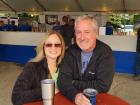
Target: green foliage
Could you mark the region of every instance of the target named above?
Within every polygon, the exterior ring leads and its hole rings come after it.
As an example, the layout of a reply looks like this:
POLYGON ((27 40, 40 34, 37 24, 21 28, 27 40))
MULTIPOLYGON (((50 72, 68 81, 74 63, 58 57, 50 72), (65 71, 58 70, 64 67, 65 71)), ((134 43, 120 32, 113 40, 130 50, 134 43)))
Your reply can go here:
POLYGON ((21 13, 23 14, 18 14, 18 17, 21 18, 26 18, 30 20, 31 19, 32 20, 36 20, 37 22, 38 18, 38 15, 34 15, 33 17, 32 15, 25 13, 21 13))
POLYGON ((134 15, 132 15, 134 14, 130 15, 129 21, 130 23, 128 24, 134 24, 134 15))
POLYGON ((122 27, 121 26, 121 19, 122 19, 120 15, 118 14, 114 14, 109 17, 109 21, 113 26, 115 29, 118 28, 122 27))
POLYGON ((18 17, 28 17, 30 16, 26 13, 21 13, 23 14, 18 14, 18 17))
POLYGON ((114 14, 109 17, 109 21, 113 26, 115 29, 120 28, 121 28, 121 25, 127 25, 125 24, 130 25, 134 24, 134 14, 129 15, 131 14, 114 14))
POLYGON ((122 14, 122 18, 121 22, 123 25, 127 24, 125 25, 130 25, 134 24, 134 15, 133 14, 129 15, 131 14, 122 14))

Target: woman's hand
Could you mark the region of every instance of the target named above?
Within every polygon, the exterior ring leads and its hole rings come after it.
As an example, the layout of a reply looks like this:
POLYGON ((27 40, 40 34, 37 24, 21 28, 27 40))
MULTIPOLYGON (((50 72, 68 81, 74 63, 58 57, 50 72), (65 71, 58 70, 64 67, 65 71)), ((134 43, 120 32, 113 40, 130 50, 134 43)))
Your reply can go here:
POLYGON ((59 91, 59 89, 57 88, 55 88, 55 93, 56 95, 59 91))

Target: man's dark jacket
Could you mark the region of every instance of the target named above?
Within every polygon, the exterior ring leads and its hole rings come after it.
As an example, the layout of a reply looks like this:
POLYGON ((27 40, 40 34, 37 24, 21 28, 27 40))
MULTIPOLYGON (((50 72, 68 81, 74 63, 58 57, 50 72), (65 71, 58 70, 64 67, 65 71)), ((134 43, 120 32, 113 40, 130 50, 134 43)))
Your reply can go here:
POLYGON ((65 56, 61 66, 60 71, 58 78, 58 86, 61 92, 71 100, 74 101, 76 94, 83 91, 83 89, 89 88, 93 88, 97 89, 99 93, 109 92, 108 91, 112 83, 113 78, 114 74, 114 69, 115 65, 114 60, 113 53, 110 47, 104 43, 98 40, 96 42, 96 46, 94 50, 91 58, 87 66, 87 68, 83 76, 81 73, 81 50, 77 45, 73 45, 68 48, 65 54, 65 56))

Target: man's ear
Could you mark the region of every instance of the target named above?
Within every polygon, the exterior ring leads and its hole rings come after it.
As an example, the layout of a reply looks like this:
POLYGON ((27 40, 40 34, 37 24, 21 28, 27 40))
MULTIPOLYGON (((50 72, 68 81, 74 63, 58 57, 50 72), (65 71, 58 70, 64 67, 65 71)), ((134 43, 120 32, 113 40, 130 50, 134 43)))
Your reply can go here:
POLYGON ((97 30, 96 35, 96 39, 99 35, 99 30, 97 30))

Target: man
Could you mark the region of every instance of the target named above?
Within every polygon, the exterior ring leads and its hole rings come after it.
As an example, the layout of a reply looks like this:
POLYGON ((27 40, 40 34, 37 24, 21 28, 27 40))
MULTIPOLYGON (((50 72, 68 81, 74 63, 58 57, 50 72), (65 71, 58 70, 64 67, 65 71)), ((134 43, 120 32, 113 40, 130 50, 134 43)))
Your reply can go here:
POLYGON ((69 17, 68 16, 64 16, 63 15, 62 20, 64 23, 65 24, 61 26, 60 31, 61 34, 64 39, 66 46, 67 47, 69 47, 72 43, 72 39, 74 35, 74 27, 73 29, 72 25, 69 24, 69 17))
POLYGON ((61 65, 60 71, 58 79, 58 86, 61 92, 71 100, 75 102, 75 104, 80 105, 91 105, 90 101, 82 94, 83 90, 87 88, 92 88, 97 89, 98 93, 103 93, 108 92, 112 82, 114 74, 114 60, 111 48, 107 45, 101 41, 97 40, 98 32, 98 25, 96 21, 94 20, 92 16, 87 15, 83 15, 78 17, 75 22, 75 27, 76 43, 78 44, 75 44, 69 47, 66 52, 64 59, 61 65))
POLYGON ((137 38, 136 51, 136 65, 134 73, 134 80, 140 80, 140 28, 138 28, 137 33, 137 38))

